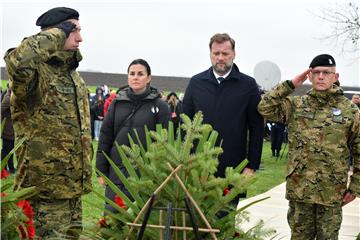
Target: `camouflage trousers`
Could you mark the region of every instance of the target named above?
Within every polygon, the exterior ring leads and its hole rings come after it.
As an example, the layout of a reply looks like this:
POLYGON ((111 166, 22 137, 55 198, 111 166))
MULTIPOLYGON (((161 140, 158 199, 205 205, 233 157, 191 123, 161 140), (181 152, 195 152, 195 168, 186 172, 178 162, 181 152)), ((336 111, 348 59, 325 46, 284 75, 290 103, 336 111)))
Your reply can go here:
POLYGON ((34 220, 36 239, 49 239, 53 238, 60 239, 78 239, 79 235, 82 230, 82 207, 81 198, 65 199, 42 199, 34 197, 34 198, 29 199, 34 212, 34 220))
POLYGON ((342 209, 341 205, 330 207, 322 205, 305 203, 291 200, 289 202, 289 208, 287 216, 288 222, 291 229, 291 240, 337 240, 342 220, 342 209))

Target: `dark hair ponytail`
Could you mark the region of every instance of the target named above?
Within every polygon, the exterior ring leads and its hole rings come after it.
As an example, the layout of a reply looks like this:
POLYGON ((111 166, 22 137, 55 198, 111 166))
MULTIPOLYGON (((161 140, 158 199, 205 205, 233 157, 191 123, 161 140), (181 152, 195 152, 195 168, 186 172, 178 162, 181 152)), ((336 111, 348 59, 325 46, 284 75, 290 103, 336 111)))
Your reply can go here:
POLYGON ((149 65, 145 60, 141 59, 136 59, 132 61, 128 67, 127 71, 129 74, 129 70, 132 65, 134 65, 139 64, 144 66, 145 67, 148 74, 149 75, 151 75, 151 69, 149 65))

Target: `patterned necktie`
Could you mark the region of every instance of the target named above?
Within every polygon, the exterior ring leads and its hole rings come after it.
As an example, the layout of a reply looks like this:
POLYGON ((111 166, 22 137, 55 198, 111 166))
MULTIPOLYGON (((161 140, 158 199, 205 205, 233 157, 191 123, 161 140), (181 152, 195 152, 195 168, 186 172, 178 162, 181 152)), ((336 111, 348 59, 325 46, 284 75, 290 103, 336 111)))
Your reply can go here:
POLYGON ((220 82, 218 83, 220 83, 224 80, 226 79, 222 77, 220 77, 216 79, 220 82))

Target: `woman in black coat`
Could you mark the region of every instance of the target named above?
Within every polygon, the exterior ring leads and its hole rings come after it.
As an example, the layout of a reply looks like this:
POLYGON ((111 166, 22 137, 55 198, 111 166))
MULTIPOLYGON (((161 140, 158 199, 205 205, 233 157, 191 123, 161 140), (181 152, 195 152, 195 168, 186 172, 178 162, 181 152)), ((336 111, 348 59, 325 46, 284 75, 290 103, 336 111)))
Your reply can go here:
MULTIPOLYGON (((145 131, 144 126, 146 125, 149 130, 155 130, 155 126, 159 123, 166 127, 170 119, 170 111, 167 103, 162 100, 160 93, 157 89, 150 86, 151 76, 151 71, 150 67, 146 61, 141 59, 136 59, 128 66, 128 85, 120 90, 108 110, 101 129, 96 158, 96 167, 103 173, 129 197, 131 197, 105 157, 103 151, 111 158, 126 176, 128 175, 116 148, 115 141, 120 145, 129 145, 128 133, 136 140, 134 130, 136 130, 143 145, 145 146, 145 131)), ((106 185, 105 195, 110 199, 115 200, 115 193, 106 185)), ((106 209, 116 212, 110 205, 106 205, 106 209)), ((100 184, 105 185, 103 178, 98 177, 100 184)))
POLYGON ((167 96, 166 100, 169 106, 171 114, 171 120, 174 124, 175 129, 177 129, 180 125, 181 120, 180 115, 181 114, 183 113, 182 103, 175 92, 170 92, 167 96))

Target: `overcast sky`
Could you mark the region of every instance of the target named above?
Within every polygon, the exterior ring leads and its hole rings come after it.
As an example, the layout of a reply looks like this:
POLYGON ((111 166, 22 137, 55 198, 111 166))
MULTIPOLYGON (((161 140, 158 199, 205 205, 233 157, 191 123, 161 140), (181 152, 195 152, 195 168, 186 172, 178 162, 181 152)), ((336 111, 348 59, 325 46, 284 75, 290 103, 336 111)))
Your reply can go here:
MULTIPOLYGON (((318 40, 330 32, 329 24, 316 17, 313 13, 334 5, 338 2, 346 2, 346 0, 303 0, 299 1, 281 0, 170 0, 86 1, 82 0, 60 1, 51 0, 41 1, 29 1, 1 0, 1 56, 8 48, 17 46, 24 37, 36 33, 40 30, 35 24, 37 17, 52 7, 65 6, 74 8, 80 12, 80 22, 82 29, 83 42, 80 47, 84 59, 80 64, 79 70, 108 72, 113 73, 125 73, 129 63, 136 58, 142 58, 148 61, 152 69, 153 75, 160 75, 190 77, 210 67, 208 41, 214 33, 229 33, 236 41, 236 63, 242 72, 254 77, 254 69, 257 63, 266 60, 274 62, 281 70, 281 80, 289 79, 306 69, 314 56, 324 53, 328 53, 334 56, 337 63, 337 70, 340 74, 340 83, 345 86, 360 86, 359 73, 359 56, 354 54, 342 56, 332 43, 318 40)), ((1 66, 6 65, 1 58, 1 66)))

